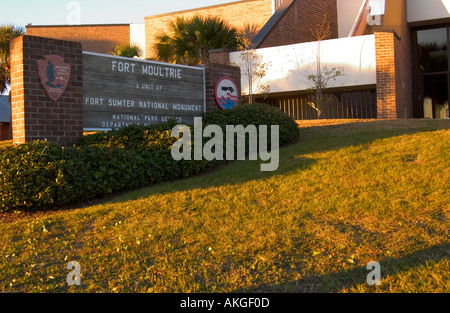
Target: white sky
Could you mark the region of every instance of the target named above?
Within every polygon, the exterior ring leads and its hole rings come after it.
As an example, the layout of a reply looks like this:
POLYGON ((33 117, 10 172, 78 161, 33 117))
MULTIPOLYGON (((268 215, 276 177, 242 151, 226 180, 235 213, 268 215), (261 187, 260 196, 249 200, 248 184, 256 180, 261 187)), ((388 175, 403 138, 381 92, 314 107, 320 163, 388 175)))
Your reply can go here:
POLYGON ((0 0, 0 24, 13 24, 19 26, 24 26, 29 23, 36 25, 61 25, 68 24, 68 19, 74 17, 74 8, 78 5, 80 9, 79 14, 81 24, 101 24, 124 23, 144 23, 144 17, 147 16, 219 4, 236 2, 236 0, 145 0, 79 0, 75 1, 71 0, 0 0), (76 6, 70 5, 72 2, 76 6))
POLYGON ((18 26, 24 26, 30 23, 34 25, 59 25, 72 24, 75 18, 79 24, 103 24, 126 23, 144 23, 144 18, 147 16, 184 10, 219 4, 236 2, 236 0, 144 0, 79 0, 75 1, 71 0, 0 0, 0 25, 5 24, 12 24, 18 26))

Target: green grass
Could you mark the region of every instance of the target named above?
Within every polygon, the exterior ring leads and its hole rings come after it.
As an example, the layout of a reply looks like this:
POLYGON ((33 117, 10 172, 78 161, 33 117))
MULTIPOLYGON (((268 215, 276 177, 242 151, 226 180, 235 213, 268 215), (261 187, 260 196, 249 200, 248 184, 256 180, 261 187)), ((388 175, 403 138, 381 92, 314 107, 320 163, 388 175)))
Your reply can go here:
POLYGON ((280 167, 276 173, 259 172, 259 162, 242 161, 229 163, 208 174, 158 185, 123 194, 105 203, 45 213, 27 214, 18 212, 0 215, 0 291, 19 292, 450 292, 450 244, 449 240, 450 198, 450 121, 403 120, 399 121, 381 121, 303 128, 300 141, 280 150, 280 167), (66 265, 70 260, 81 263, 82 286, 66 286, 66 265), (365 282, 369 271, 365 267, 371 260, 381 263, 381 286, 370 286, 365 282))

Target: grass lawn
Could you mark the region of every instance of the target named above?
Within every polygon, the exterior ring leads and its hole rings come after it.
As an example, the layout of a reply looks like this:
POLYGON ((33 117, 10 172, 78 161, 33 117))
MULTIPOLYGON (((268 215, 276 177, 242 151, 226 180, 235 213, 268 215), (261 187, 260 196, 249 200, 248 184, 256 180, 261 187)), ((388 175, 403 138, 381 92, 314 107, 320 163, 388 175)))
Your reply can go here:
POLYGON ((303 125, 300 141, 280 150, 280 169, 272 173, 259 171, 260 162, 250 161, 232 162, 204 175, 157 185, 127 193, 103 202, 76 208, 29 214, 19 212, 0 215, 0 292, 302 292, 450 292, 450 120, 400 120, 389 121, 350 122, 342 125, 319 126, 303 125), (82 286, 68 286, 66 266, 72 260, 81 264, 82 286), (366 267, 371 260, 381 263, 381 286, 370 286, 365 281, 370 271, 366 267))

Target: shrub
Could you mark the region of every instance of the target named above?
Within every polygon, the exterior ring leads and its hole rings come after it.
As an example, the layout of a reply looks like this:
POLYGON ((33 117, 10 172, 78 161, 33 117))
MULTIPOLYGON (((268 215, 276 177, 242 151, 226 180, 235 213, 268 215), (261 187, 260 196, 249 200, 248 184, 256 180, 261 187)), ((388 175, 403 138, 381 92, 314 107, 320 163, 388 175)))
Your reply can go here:
POLYGON ((127 149, 137 152, 156 150, 165 150, 169 147, 178 139, 171 137, 171 129, 178 123, 173 119, 166 123, 147 126, 132 125, 119 129, 112 130, 107 132, 101 132, 85 136, 81 140, 77 146, 92 146, 127 149))
POLYGON ((215 124, 223 127, 226 125, 241 125, 245 126, 252 125, 258 126, 263 125, 268 125, 268 138, 270 138, 270 125, 279 125, 280 146, 296 141, 299 137, 299 129, 295 120, 277 108, 264 104, 250 104, 252 105, 239 106, 232 108, 234 109, 223 111, 215 111, 206 113, 205 118, 205 124, 215 124))
POLYGON ((26 209, 33 208, 38 209, 50 206, 54 203, 54 186, 57 185, 58 170, 57 165, 60 160, 59 151, 60 147, 44 142, 35 142, 17 146, 10 146, 2 149, 0 163, 0 210, 5 211, 15 209, 26 209))
MULTIPOLYGON (((221 163, 220 161, 175 161, 171 155, 172 144, 179 139, 171 137, 171 131, 177 122, 173 120, 166 123, 146 127, 134 125, 117 130, 102 132, 86 136, 74 147, 63 147, 43 141, 37 141, 17 146, 8 146, 0 149, 0 211, 26 210, 46 210, 69 204, 88 200, 121 191, 182 177, 186 177, 200 173, 221 163)), ((280 145, 296 140, 299 134, 297 124, 289 117, 275 108, 264 105, 250 105, 226 111, 211 112, 205 115, 204 125, 215 124, 224 127, 228 125, 269 125, 280 125, 280 145)))
MULTIPOLYGON (((0 211, 19 210, 33 210, 48 209, 79 201, 87 200, 131 187, 137 187, 145 181, 140 175, 141 160, 136 153, 122 149, 108 149, 96 147, 86 147, 80 148, 70 147, 66 148, 43 141, 36 141, 19 146, 6 148, 1 151, 2 157, 0 161, 0 211)), ((150 182, 152 177, 146 177, 150 182)))
POLYGON ((146 160, 145 166, 146 172, 152 171, 152 182, 156 182, 181 177, 185 177, 202 172, 205 169, 215 165, 205 161, 174 161, 171 155, 171 150, 172 146, 178 139, 171 136, 172 128, 177 125, 176 120, 169 120, 169 122, 148 126, 131 125, 117 130, 85 136, 80 142, 79 146, 84 147, 91 146, 103 148, 117 148, 135 152, 146 160))

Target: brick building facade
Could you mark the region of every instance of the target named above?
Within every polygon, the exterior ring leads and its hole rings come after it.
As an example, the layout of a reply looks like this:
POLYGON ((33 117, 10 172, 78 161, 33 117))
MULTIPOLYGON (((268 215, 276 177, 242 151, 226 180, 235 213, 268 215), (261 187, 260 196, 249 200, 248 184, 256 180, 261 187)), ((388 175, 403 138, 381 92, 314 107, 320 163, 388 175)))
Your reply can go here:
MULTIPOLYGON (((350 37, 372 35, 375 43, 376 73, 374 88, 376 97, 375 118, 409 118, 413 117, 442 118, 449 118, 450 78, 450 64, 449 60, 450 30, 450 5, 441 0, 431 0, 427 6, 421 0, 340 0, 320 1, 311 6, 311 1, 301 0, 286 0, 266 24, 255 38, 253 43, 258 48, 264 48, 290 45, 312 41, 311 29, 321 23, 321 19, 325 14, 332 34, 326 39, 343 39, 346 33, 350 37), (342 30, 344 17, 353 21, 352 29, 342 30), (344 12, 349 5, 349 12, 360 6, 353 14, 344 12), (376 6, 379 11, 372 11, 376 6)), ((299 89, 297 98, 292 93, 284 95, 276 94, 271 95, 280 99, 274 103, 289 114, 295 112, 300 102, 310 102, 301 95, 304 91, 299 89)), ((342 94, 350 91, 357 92, 362 87, 355 85, 341 90, 337 89, 333 90, 337 96, 329 95, 342 104, 342 94)), ((363 90, 359 94, 367 94, 367 90, 363 90)), ((225 59, 222 52, 219 59, 225 59)), ((367 102, 373 102, 371 98, 367 102)))
POLYGON ((109 24, 105 25, 65 25, 43 26, 26 25, 26 31, 27 35, 63 40, 79 42, 82 44, 83 50, 93 52, 108 54, 112 53, 116 45, 130 42, 130 24, 109 24))
POLYGON ((257 36, 254 41, 256 47, 261 48, 293 44, 312 41, 316 40, 310 31, 325 21, 330 25, 330 35, 328 39, 338 38, 338 25, 337 4, 336 0, 325 0, 319 1, 312 6, 310 2, 303 0, 285 0, 278 10, 267 23, 257 36))
POLYGON ((169 22, 176 20, 178 18, 190 18, 196 15, 207 16, 218 16, 224 19, 238 29, 243 29, 248 24, 255 25, 261 28, 269 20, 273 13, 274 5, 272 0, 246 0, 244 1, 238 1, 227 4, 218 5, 201 8, 146 17, 145 19, 146 35, 146 58, 153 58, 155 54, 153 46, 156 42, 156 37, 158 33, 167 31, 169 22))
MULTIPOLYGON (((369 35, 373 36, 375 44, 374 51, 376 58, 376 77, 369 93, 365 90, 351 98, 360 99, 362 94, 374 94, 376 99, 366 99, 368 103, 376 103, 377 118, 426 117, 430 118, 449 117, 448 100, 450 96, 450 64, 449 60, 450 30, 450 5, 444 0, 333 0, 243 0, 220 5, 145 17, 145 44, 146 58, 155 57, 153 48, 156 34, 166 30, 167 23, 179 17, 187 18, 196 14, 220 16, 238 29, 247 24, 260 26, 261 30, 254 40, 255 47, 265 48, 290 45, 314 41, 310 30, 322 22, 325 16, 330 26, 331 35, 327 39, 339 39, 369 35), (372 11, 376 7, 378 11, 372 11)), ((28 26, 26 34, 81 42, 84 50, 110 54, 115 44, 131 41, 133 31, 129 25, 85 25, 81 26, 28 26)), ((213 61, 225 64, 229 62, 229 51, 220 51, 210 55, 213 61)), ((354 85, 354 90, 361 90, 361 86, 354 85)), ((345 91, 353 92, 347 88, 345 91)))

